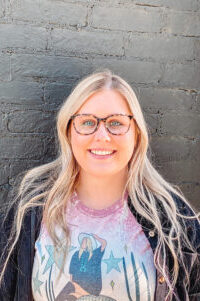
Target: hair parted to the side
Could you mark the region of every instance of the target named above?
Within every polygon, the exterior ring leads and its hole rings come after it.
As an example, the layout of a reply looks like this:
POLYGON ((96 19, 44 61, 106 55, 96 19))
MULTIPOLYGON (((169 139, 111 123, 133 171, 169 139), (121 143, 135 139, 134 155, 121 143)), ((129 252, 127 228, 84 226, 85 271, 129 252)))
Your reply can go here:
MULTIPOLYGON (((57 115, 57 131, 59 146, 57 158, 54 161, 32 169, 26 173, 21 183, 15 200, 18 204, 11 235, 6 250, 7 256, 0 277, 1 282, 9 259, 18 241, 24 217, 28 210, 33 207, 43 206, 43 219, 48 231, 56 246, 61 244, 55 230, 56 225, 60 226, 64 232, 68 245, 70 241, 70 236, 65 214, 68 202, 77 186, 79 174, 79 167, 73 155, 70 143, 70 137, 67 131, 71 116, 76 113, 83 103, 94 93, 103 89, 113 89, 118 91, 125 97, 135 119, 135 123, 137 130, 137 142, 131 159, 128 168, 128 178, 124 192, 127 190, 133 205, 137 212, 144 217, 154 225, 158 233, 158 242, 154 256, 154 262, 156 267, 163 274, 167 281, 169 288, 169 292, 166 298, 172 296, 180 265, 184 268, 186 275, 189 277, 187 270, 184 264, 181 247, 181 239, 188 248, 194 250, 191 245, 179 220, 180 215, 171 194, 173 193, 182 199, 187 205, 191 207, 177 186, 168 183, 156 170, 153 166, 148 157, 147 152, 149 146, 148 131, 139 102, 133 90, 129 84, 119 76, 114 74, 107 69, 102 71, 91 74, 79 82, 71 93, 64 102, 57 115), (162 227, 158 203, 162 204, 162 207, 171 224, 171 228, 167 236, 162 227), (172 254, 174 265, 172 273, 169 277, 165 268, 166 256, 166 248, 168 248, 172 254)), ((67 247, 65 251, 65 257, 67 254, 67 247)))

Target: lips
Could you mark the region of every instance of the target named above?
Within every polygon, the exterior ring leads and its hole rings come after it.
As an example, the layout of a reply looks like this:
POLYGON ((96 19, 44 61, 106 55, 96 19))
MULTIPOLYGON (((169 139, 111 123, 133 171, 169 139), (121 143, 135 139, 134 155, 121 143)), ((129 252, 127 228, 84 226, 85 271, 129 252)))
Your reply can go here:
POLYGON ((116 152, 116 150, 114 149, 105 149, 101 148, 103 149, 97 148, 94 148, 90 149, 87 150, 91 151, 103 151, 112 152, 116 152))
POLYGON ((110 155, 116 152, 116 150, 101 149, 89 149, 89 152, 93 154, 99 155, 103 155, 101 156, 106 155, 110 155))
MULTIPOLYGON (((91 150, 88 150, 90 154, 93 158, 100 159, 106 159, 111 157, 115 154, 116 150, 105 150, 106 149, 102 150, 101 151, 107 151, 111 152, 112 151, 112 153, 108 154, 96 154, 92 152, 91 151, 91 150)), ((99 152, 101 150, 98 149, 99 152)), ((91 149, 93 150, 95 149, 91 149)))

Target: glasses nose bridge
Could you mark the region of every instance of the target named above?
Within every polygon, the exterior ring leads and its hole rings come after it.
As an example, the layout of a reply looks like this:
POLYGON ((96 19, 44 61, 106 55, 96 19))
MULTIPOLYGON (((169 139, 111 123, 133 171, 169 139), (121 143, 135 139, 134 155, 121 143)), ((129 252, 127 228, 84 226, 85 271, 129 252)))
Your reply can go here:
POLYGON ((104 124, 104 127, 107 133, 108 133, 108 130, 106 126, 106 122, 108 117, 100 118, 96 117, 97 121, 97 125, 96 130, 97 132, 100 126, 101 120, 104 124))
POLYGON ((96 117, 96 118, 99 124, 102 120, 104 123, 105 123, 108 117, 100 118, 96 117))

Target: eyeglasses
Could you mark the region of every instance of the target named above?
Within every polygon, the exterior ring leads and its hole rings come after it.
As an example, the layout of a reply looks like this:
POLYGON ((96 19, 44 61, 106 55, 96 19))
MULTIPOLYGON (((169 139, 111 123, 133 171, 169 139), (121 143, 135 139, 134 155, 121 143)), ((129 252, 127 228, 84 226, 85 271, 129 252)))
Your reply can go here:
POLYGON ((120 114, 116 114, 110 115, 104 118, 98 118, 97 116, 90 114, 75 114, 69 119, 73 121, 73 125, 76 132, 82 135, 88 135, 93 134, 98 128, 101 120, 102 121, 103 121, 108 132, 112 134, 113 135, 123 135, 128 132, 128 131, 130 127, 130 122, 133 117, 132 115, 120 114))

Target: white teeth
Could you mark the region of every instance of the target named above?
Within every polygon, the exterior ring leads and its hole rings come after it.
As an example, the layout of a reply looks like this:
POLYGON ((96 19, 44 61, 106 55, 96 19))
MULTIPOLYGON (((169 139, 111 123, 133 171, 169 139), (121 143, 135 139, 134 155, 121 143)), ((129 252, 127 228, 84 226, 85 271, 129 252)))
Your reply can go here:
POLYGON ((112 151, 101 151, 91 150, 92 153, 99 155, 108 155, 114 152, 112 151))

